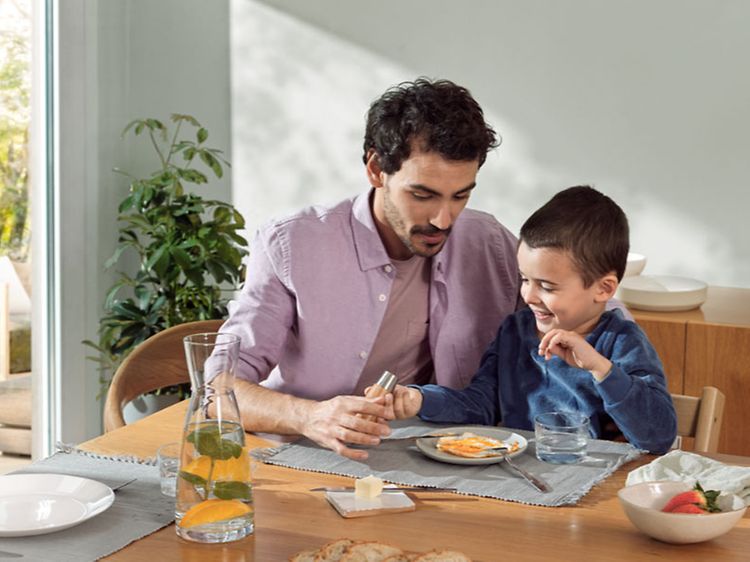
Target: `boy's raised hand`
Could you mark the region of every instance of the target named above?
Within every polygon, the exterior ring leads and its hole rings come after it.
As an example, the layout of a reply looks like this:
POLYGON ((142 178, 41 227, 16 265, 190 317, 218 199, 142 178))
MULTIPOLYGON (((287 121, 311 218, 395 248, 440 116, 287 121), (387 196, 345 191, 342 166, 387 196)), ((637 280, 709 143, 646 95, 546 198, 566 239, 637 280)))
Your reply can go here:
POLYGON ((578 333, 559 329, 552 329, 543 336, 538 349, 539 355, 543 355, 547 361, 554 355, 558 356, 571 366, 576 367, 590 371, 593 377, 600 382, 608 375, 612 367, 612 363, 605 357, 600 354, 578 333))

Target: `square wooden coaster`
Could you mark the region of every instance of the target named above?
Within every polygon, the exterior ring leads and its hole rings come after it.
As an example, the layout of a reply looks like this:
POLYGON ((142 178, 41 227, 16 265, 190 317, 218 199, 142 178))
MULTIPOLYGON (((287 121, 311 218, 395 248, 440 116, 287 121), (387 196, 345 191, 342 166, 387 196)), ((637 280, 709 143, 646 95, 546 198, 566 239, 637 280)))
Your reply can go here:
POLYGON ((359 517, 389 513, 413 511, 417 508, 413 501, 403 492, 384 492, 374 499, 364 499, 355 497, 355 492, 326 492, 326 498, 342 517, 349 518, 359 517))

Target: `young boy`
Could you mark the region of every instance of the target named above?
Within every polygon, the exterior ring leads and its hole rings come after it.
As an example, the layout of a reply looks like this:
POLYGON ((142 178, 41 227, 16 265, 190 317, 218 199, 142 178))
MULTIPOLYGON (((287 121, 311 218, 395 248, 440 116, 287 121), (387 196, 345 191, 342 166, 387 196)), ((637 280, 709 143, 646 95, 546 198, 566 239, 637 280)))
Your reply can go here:
POLYGON ((584 412, 589 418, 593 438, 614 438, 622 435, 635 446, 658 454, 668 451, 676 436, 676 415, 658 356, 638 325, 623 318, 619 310, 605 311, 606 302, 613 296, 624 273, 629 247, 628 222, 622 210, 608 197, 589 187, 577 186, 558 193, 527 220, 521 230, 517 257, 522 281, 521 295, 528 306, 506 318, 482 360, 479 369, 466 389, 456 390, 436 385, 395 387, 393 405, 396 418, 418 416, 428 422, 495 425, 532 430, 536 414, 558 410, 584 412))

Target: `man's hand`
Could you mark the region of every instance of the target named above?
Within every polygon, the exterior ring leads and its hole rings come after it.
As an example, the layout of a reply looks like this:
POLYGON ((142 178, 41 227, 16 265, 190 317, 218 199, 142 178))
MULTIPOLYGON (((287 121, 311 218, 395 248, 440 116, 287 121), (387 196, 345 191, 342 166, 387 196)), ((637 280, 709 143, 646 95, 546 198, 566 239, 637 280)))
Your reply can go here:
POLYGON ((351 396, 338 396, 325 401, 308 403, 304 423, 300 429, 302 434, 324 447, 328 448, 341 455, 356 460, 365 460, 368 456, 367 451, 350 448, 346 444, 354 444, 374 446, 380 444, 380 437, 390 434, 390 427, 384 422, 393 418, 393 409, 386 407, 386 396, 373 399, 351 396), (356 415, 359 414, 375 416, 376 421, 369 421, 356 415))
POLYGON ((539 355, 543 355, 547 361, 554 355, 558 356, 569 365, 590 371, 596 380, 600 382, 608 375, 612 367, 612 363, 606 358, 600 354, 578 333, 554 328, 545 334, 540 343, 538 350, 539 355))

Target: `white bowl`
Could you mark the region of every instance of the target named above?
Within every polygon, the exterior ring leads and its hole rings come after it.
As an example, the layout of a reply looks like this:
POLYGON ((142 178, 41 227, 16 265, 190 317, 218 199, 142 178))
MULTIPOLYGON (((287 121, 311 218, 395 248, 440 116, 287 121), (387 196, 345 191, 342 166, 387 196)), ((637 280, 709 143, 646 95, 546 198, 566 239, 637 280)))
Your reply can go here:
POLYGON ((692 485, 684 482, 660 481, 656 482, 646 482, 623 488, 618 493, 620 504, 633 525, 642 532, 654 538, 668 543, 683 544, 701 542, 715 538, 728 532, 744 515, 746 507, 731 511, 703 514, 667 513, 660 511, 672 497, 679 493, 693 489, 692 485))
POLYGON ((636 253, 628 253, 627 260, 626 268, 624 273, 624 277, 636 276, 640 274, 645 267, 647 260, 646 256, 636 253))
POLYGON ((630 307, 643 310, 658 311, 678 311, 695 309, 705 302, 707 295, 707 283, 688 278, 673 276, 651 276, 639 275, 637 276, 623 278, 618 289, 617 297, 630 307))

